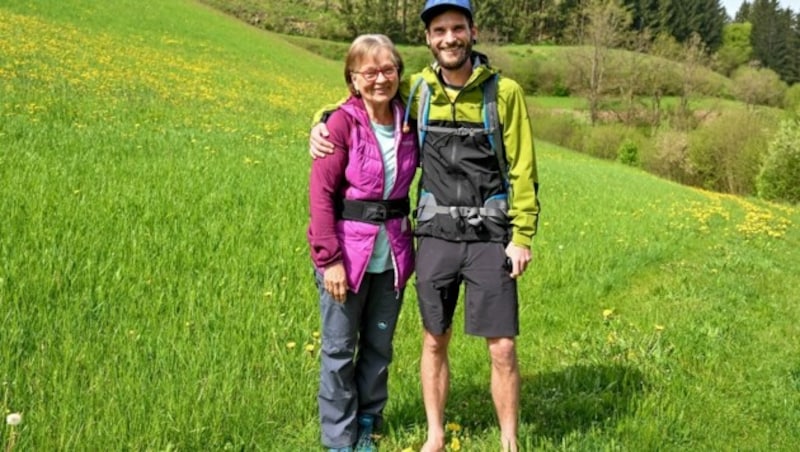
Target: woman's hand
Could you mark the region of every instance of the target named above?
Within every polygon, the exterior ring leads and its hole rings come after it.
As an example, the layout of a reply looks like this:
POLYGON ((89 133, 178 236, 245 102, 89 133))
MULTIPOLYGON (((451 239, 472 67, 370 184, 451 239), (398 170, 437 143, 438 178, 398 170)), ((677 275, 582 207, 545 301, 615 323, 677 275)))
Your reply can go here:
POLYGON ((348 288, 347 286, 346 273, 343 263, 339 262, 326 267, 323 274, 324 287, 332 296, 334 300, 340 303, 344 303, 346 299, 348 288))

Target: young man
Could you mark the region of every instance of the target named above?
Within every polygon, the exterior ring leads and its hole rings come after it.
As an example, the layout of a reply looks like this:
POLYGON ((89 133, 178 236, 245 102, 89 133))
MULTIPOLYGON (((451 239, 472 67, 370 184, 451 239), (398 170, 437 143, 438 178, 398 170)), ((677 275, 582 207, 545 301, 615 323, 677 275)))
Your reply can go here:
MULTIPOLYGON (((417 227, 416 286, 424 333, 420 370, 429 435, 421 451, 443 451, 445 446, 444 413, 450 380, 448 351, 452 322, 461 283, 465 285, 465 333, 486 338, 491 359, 491 391, 499 423, 503 450, 516 452, 520 379, 514 338, 519 334, 516 278, 524 273, 531 259, 530 248, 538 223, 537 172, 531 125, 522 89, 516 82, 501 76, 487 64, 487 58, 471 49, 477 35, 469 0, 428 0, 421 14, 426 27, 426 41, 436 60, 435 64, 412 76, 409 84, 401 84, 400 92, 405 100, 420 77, 429 88, 428 118, 414 118, 424 138, 420 150, 421 172, 417 227), (483 119, 485 82, 497 75, 497 106, 506 163, 499 160, 483 119)), ((311 134, 312 155, 319 157, 329 148, 324 125, 316 125, 311 134)), ((417 116, 422 90, 416 90, 407 107, 413 117, 417 116)))

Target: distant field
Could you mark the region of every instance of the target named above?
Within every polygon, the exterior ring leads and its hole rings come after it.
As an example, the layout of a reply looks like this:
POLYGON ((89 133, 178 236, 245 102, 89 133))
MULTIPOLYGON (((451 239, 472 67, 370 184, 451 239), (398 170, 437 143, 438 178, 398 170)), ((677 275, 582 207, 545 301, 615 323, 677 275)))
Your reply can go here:
MULTIPOLYGON (((0 1, 0 350, 0 402, 3 414, 22 413, 22 424, 0 426, 0 448, 6 451, 91 450, 313 450, 317 449, 318 310, 305 237, 308 169, 307 138, 312 111, 344 95, 340 65, 190 1, 152 0, 144 9, 139 1, 0 1)), ((800 286, 800 213, 798 209, 686 188, 633 169, 538 142, 542 211, 532 270, 522 280, 520 355, 523 379, 520 439, 524 450, 794 450, 800 441, 800 330, 800 297, 792 288, 800 286)), ((459 315, 452 348, 452 389, 447 411, 451 450, 496 451, 498 435, 488 389, 488 361, 484 342, 464 335, 459 315)), ((381 451, 417 450, 425 438, 417 371, 421 329, 412 288, 407 292, 396 338, 390 400, 381 451)), ((546 107, 571 107, 574 100, 535 98, 546 107)))

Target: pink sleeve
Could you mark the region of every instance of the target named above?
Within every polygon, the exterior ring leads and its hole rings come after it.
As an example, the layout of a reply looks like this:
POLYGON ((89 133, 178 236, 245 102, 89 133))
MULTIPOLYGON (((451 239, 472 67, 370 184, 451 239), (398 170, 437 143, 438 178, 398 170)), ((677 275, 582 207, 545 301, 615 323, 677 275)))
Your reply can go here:
POLYGON ((312 260, 317 268, 323 268, 342 260, 342 252, 335 228, 336 222, 336 201, 342 198, 345 186, 345 171, 347 163, 347 155, 350 124, 348 120, 348 115, 338 110, 332 114, 327 123, 330 134, 330 140, 334 145, 334 151, 331 155, 313 160, 311 170, 309 185, 309 196, 310 224, 308 230, 308 238, 312 260))

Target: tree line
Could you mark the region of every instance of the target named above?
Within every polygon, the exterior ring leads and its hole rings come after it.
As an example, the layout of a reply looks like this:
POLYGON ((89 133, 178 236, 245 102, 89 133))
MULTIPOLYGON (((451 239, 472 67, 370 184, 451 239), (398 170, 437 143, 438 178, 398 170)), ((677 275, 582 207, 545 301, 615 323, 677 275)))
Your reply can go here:
MULTIPOLYGON (((560 45, 581 43, 580 26, 585 11, 595 5, 622 7, 628 14, 627 31, 646 34, 652 39, 666 34, 681 44, 688 43, 696 34, 709 56, 722 50, 730 54, 732 50, 725 48, 725 36, 731 26, 740 33, 746 32, 744 53, 737 55, 736 63, 755 65, 775 71, 786 83, 793 84, 800 80, 800 15, 787 8, 781 8, 777 0, 744 1, 734 18, 729 18, 718 0, 474 0, 475 18, 480 27, 481 39, 500 44, 549 44, 560 45)), ((422 34, 418 19, 418 13, 425 1, 391 0, 329 0, 326 4, 338 14, 352 36, 368 31, 383 30, 396 41, 406 43, 420 43, 422 34)), ((630 47, 630 41, 620 41, 618 47, 630 47)), ((730 73, 733 68, 723 66, 723 72, 730 73)))
MULTIPOLYGON (((507 43, 528 44, 569 44, 574 42, 574 24, 581 10, 598 0, 473 0, 472 3, 482 39, 501 44, 507 43)), ((630 29, 639 31, 648 30, 653 35, 664 33, 671 35, 679 42, 684 42, 694 33, 700 35, 706 47, 713 51, 721 46, 723 28, 729 18, 718 0, 603 0, 602 3, 613 3, 628 10, 631 14, 630 29)), ((422 43, 418 15, 424 4, 424 0, 327 0, 324 6, 336 14, 346 27, 351 37, 361 33, 381 30, 398 43, 422 43)))
POLYGON ((800 14, 794 12, 788 8, 782 9, 778 4, 778 0, 755 0, 751 2, 744 1, 734 19, 736 24, 751 24, 749 42, 752 47, 749 61, 762 67, 774 70, 786 83, 793 84, 800 81, 800 14))
MULTIPOLYGON (((639 35, 640 39, 620 39, 615 47, 641 51, 641 36, 651 41, 667 37, 682 45, 698 39, 704 50, 711 58, 712 67, 729 76, 741 65, 775 71, 784 82, 791 84, 800 81, 800 15, 787 8, 781 8, 777 0, 760 0, 744 1, 734 18, 728 17, 719 0, 472 0, 481 41, 497 44, 569 45, 583 43, 587 11, 594 7, 622 9, 627 16, 625 31, 639 35)), ((424 44, 424 31, 419 16, 425 0, 296 0, 289 2, 270 0, 204 0, 257 26, 274 31, 333 40, 349 41, 359 34, 380 31, 400 44, 424 44)))

